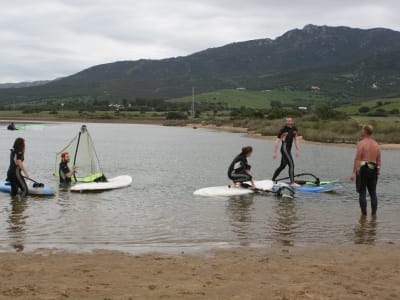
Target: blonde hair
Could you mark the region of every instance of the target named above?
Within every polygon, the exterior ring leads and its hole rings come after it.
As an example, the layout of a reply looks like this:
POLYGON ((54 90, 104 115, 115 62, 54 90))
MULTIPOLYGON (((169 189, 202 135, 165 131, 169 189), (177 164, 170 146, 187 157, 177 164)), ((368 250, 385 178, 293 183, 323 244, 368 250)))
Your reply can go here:
POLYGON ((369 135, 372 135, 374 129, 372 125, 371 124, 367 124, 363 126, 363 129, 365 132, 366 133, 369 135))

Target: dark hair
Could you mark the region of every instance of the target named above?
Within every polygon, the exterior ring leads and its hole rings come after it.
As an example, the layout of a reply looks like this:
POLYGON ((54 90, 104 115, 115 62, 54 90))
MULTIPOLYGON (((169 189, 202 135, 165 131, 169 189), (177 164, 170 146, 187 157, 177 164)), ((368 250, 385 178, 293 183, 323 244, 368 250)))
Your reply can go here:
POLYGON ((246 146, 242 148, 242 152, 243 154, 247 155, 253 151, 252 147, 250 146, 246 146))
POLYGON ((25 149, 25 140, 22 138, 20 137, 16 139, 13 146, 14 150, 20 151, 24 151, 25 149))
POLYGON ((367 124, 363 126, 363 130, 369 135, 372 135, 373 131, 373 126, 369 124, 367 124))

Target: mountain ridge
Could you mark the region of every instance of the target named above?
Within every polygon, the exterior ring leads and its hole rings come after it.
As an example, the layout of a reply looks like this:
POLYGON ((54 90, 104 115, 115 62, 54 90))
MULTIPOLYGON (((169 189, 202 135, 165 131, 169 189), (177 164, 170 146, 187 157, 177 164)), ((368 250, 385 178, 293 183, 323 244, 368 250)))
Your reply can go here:
MULTIPOLYGON (((352 81, 360 92, 359 96, 365 96, 360 87, 368 86, 377 77, 396 85, 399 80, 393 82, 393 74, 385 75, 387 71, 379 67, 379 62, 374 63, 375 69, 363 69, 364 73, 357 72, 371 60, 389 60, 386 64, 390 65, 390 58, 396 58, 396 52, 400 52, 400 32, 383 28, 360 29, 343 26, 332 27, 308 24, 301 29, 293 29, 274 39, 269 38, 229 43, 220 47, 210 48, 185 56, 172 57, 159 60, 140 59, 135 61, 125 60, 93 66, 77 73, 39 86, 14 89, 0 89, 0 103, 6 98, 23 100, 51 97, 86 96, 117 101, 123 99, 133 99, 137 97, 164 98, 180 97, 189 94, 192 86, 196 86, 199 93, 221 88, 234 88, 243 86, 256 89, 262 89, 286 86, 303 88, 315 81, 313 73, 317 70, 324 73, 322 77, 329 81, 341 76, 342 70, 357 74, 358 80, 352 81), (300 85, 293 82, 304 82, 300 85)), ((327 91, 337 94, 343 82, 327 91)), ((386 93, 383 88, 377 92, 386 93)), ((395 70, 400 70, 394 62, 395 70)))

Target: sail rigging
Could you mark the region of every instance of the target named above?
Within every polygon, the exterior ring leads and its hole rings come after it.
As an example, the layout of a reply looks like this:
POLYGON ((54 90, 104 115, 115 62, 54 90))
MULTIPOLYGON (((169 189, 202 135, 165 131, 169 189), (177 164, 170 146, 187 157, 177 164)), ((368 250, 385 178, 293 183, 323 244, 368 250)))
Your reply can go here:
POLYGON ((77 182, 92 182, 100 180, 104 181, 105 177, 100 167, 99 161, 95 149, 90 133, 87 129, 86 125, 82 125, 82 126, 79 132, 66 146, 56 153, 55 171, 54 175, 59 176, 59 167, 61 160, 61 153, 66 152, 70 153, 70 160, 73 164, 70 166, 77 165, 77 171, 71 179, 77 182))

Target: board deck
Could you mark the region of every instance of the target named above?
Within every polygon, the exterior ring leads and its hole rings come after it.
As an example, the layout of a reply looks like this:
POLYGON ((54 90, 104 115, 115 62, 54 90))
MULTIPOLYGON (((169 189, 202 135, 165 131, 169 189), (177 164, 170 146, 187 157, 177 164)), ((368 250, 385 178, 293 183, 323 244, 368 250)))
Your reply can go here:
POLYGON ((77 183, 72 186, 71 186, 70 190, 73 192, 97 191, 103 191, 121 188, 128 186, 132 183, 132 179, 131 176, 127 175, 123 175, 108 179, 108 182, 99 182, 81 183, 77 183))
POLYGON ((275 185, 271 180, 261 180, 254 182, 256 186, 257 191, 248 188, 236 187, 229 187, 229 185, 203 188, 197 190, 192 194, 199 196, 223 196, 227 197, 232 196, 237 196, 249 194, 262 191, 269 192, 275 192, 279 190, 279 185, 275 185))
MULTIPOLYGON (((239 187, 232 188, 227 185, 226 186, 206 187, 197 190, 192 194, 200 196, 227 196, 225 197, 233 196, 251 194, 255 192, 263 191, 268 192, 276 192, 284 187, 295 192, 312 193, 329 192, 337 189, 342 186, 333 184, 338 181, 325 181, 320 185, 318 186, 314 184, 305 184, 297 188, 293 188, 287 183, 280 182, 276 184, 270 180, 260 180, 258 181, 254 181, 257 191, 250 189, 239 187)), ((245 183, 250 184, 250 181, 245 183)))
MULTIPOLYGON (((39 195, 48 196, 55 195, 55 192, 49 188, 45 187, 34 187, 32 182, 27 182, 28 190, 28 194, 31 195, 39 195)), ((9 182, 7 181, 0 180, 0 191, 8 193, 12 192, 11 191, 11 186, 9 182)))

